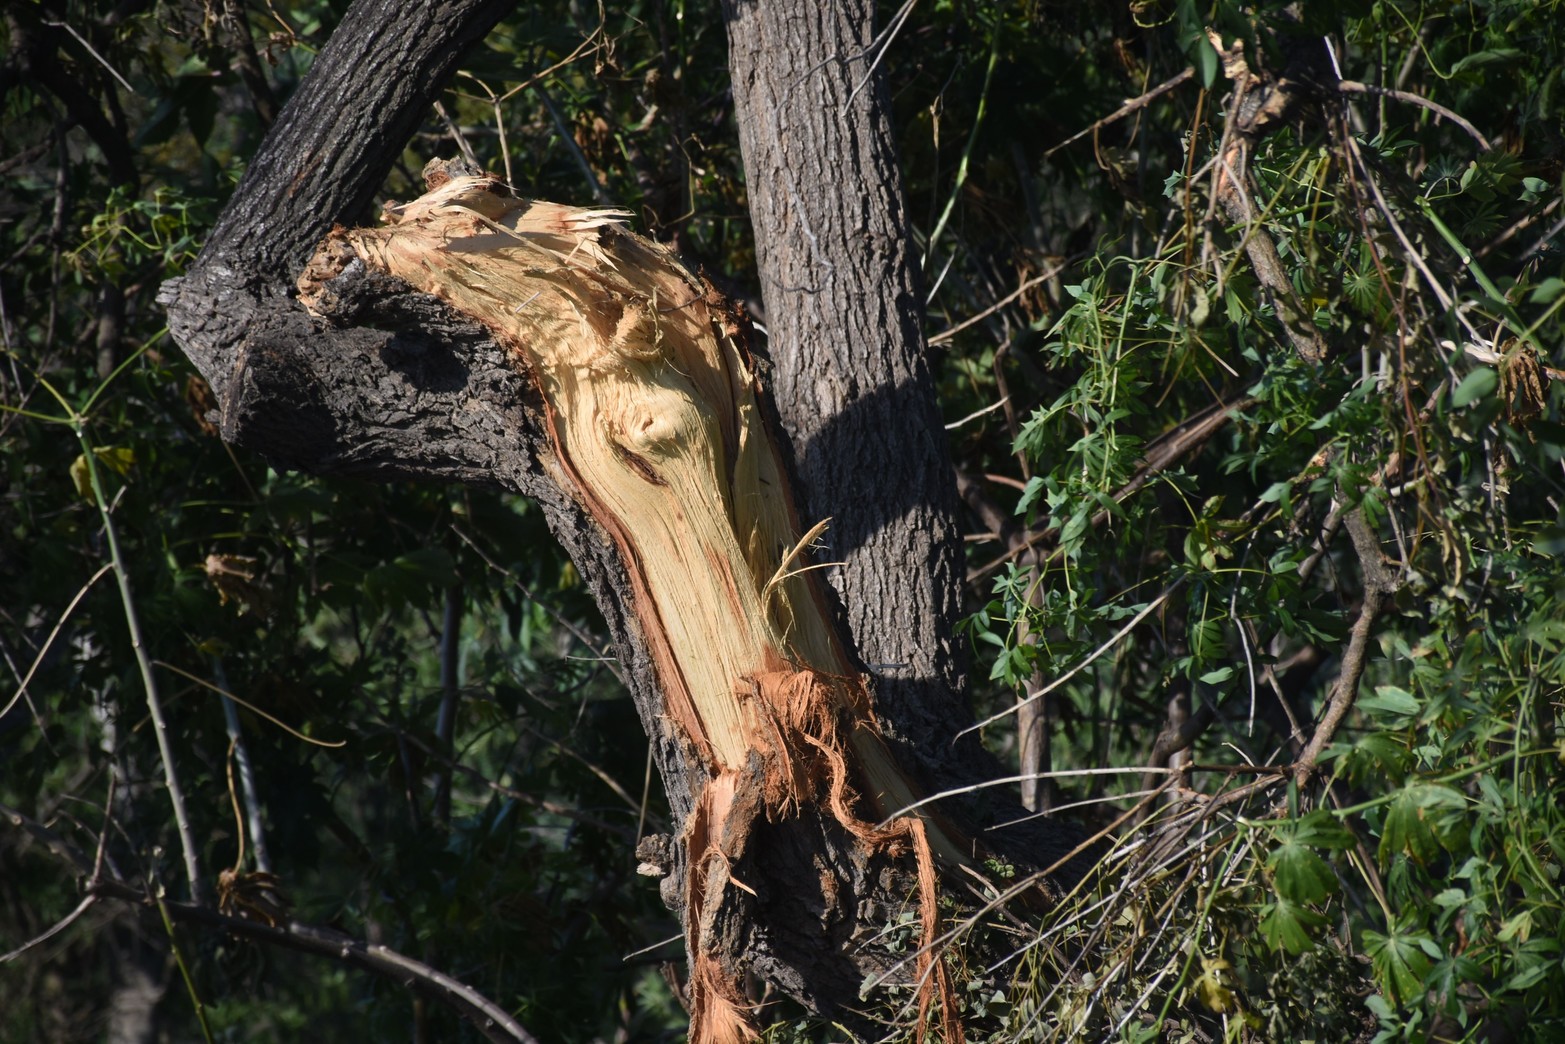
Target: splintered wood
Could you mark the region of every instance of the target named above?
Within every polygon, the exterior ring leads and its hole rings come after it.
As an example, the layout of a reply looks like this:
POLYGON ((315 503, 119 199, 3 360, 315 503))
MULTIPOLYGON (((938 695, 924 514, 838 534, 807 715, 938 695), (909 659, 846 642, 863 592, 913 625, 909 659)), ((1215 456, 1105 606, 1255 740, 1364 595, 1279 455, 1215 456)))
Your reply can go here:
MULTIPOLYGON (((913 797, 878 736, 868 695, 837 640, 811 574, 802 571, 801 542, 778 452, 759 415, 756 379, 723 303, 662 248, 626 231, 622 211, 576 208, 516 198, 494 176, 450 176, 437 168, 426 196, 388 209, 383 229, 335 229, 299 282, 305 304, 354 258, 411 284, 485 324, 536 380, 547 406, 560 481, 613 540, 628 570, 635 616, 667 699, 666 709, 711 777, 684 829, 689 863, 686 918, 693 972, 693 1041, 728 1042, 753 1034, 735 973, 711 954, 701 924, 738 882, 731 877, 757 816, 776 820, 813 805, 871 849, 907 850, 917 858, 926 939, 936 931, 930 841, 944 847, 943 835, 910 815, 875 824, 910 804, 913 797)), ((925 984, 943 979, 926 957, 919 971, 925 984)))

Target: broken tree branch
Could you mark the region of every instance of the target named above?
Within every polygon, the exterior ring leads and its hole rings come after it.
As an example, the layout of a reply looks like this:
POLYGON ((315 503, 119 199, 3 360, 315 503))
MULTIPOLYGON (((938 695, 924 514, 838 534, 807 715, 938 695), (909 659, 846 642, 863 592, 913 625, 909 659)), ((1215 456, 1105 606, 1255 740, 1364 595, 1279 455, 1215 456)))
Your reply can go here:
POLYGON ((1312 775, 1320 758, 1356 699, 1358 686, 1366 664, 1370 636, 1374 625, 1387 600, 1399 586, 1395 576, 1387 567, 1376 535, 1359 507, 1345 514, 1345 522, 1362 570, 1364 591, 1359 614, 1350 632, 1348 645, 1343 654, 1337 681, 1314 733, 1294 766, 1294 779, 1302 786, 1312 775))
MULTIPOLYGON (((574 208, 516 197, 497 179, 436 161, 425 171, 431 190, 415 202, 387 208, 387 228, 334 231, 299 280, 302 302, 330 311, 333 280, 356 264, 402 279, 482 323, 504 345, 541 394, 557 483, 609 537, 626 567, 631 609, 664 698, 663 711, 707 777, 684 824, 686 932, 692 963, 693 1041, 748 1040, 751 1030, 734 955, 718 946, 713 918, 740 893, 757 895, 736 873, 757 822, 820 814, 867 852, 912 852, 926 939, 935 935, 934 854, 951 866, 966 862, 963 845, 917 816, 878 820, 914 797, 879 736, 867 688, 852 668, 811 569, 790 567, 820 525, 801 538, 776 440, 762 422, 758 383, 727 305, 661 248, 624 230, 619 211, 574 208)), ((920 966, 923 980, 952 1010, 942 965, 920 966)))
POLYGON ((41 937, 0 959, 1 964, 66 927, 91 905, 104 899, 124 902, 150 910, 162 909, 176 922, 220 930, 234 936, 341 961, 415 989, 448 1006, 473 1023, 489 1040, 514 1044, 536 1044, 536 1040, 509 1013, 471 987, 422 962, 384 946, 369 943, 330 929, 291 921, 281 925, 222 913, 202 903, 177 902, 159 898, 120 879, 102 876, 102 869, 59 833, 16 809, 0 804, 0 817, 31 835, 54 856, 69 864, 86 883, 86 896, 74 912, 41 937))

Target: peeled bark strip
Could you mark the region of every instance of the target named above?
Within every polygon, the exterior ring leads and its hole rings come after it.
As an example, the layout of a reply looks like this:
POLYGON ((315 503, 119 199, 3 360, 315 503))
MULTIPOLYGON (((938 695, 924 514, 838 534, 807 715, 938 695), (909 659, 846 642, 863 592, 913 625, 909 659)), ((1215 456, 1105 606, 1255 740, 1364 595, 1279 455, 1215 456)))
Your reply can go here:
MULTIPOLYGON (((626 565, 634 613, 674 727, 705 770, 706 780, 684 825, 686 929, 692 968, 693 1041, 727 1042, 753 1036, 730 946, 718 944, 718 922, 735 891, 755 893, 735 872, 757 824, 815 813, 844 829, 863 852, 914 857, 926 941, 936 934, 933 850, 950 863, 962 862, 961 848, 913 816, 887 819, 914 799, 883 744, 868 693, 832 628, 815 576, 801 562, 803 547, 779 453, 761 418, 756 378, 738 340, 739 325, 719 299, 663 249, 624 230, 620 212, 517 199, 493 176, 457 176, 432 163, 431 192, 411 203, 387 208, 387 228, 333 231, 299 281, 302 301, 317 305, 330 280, 356 261, 406 281, 485 325, 535 381, 544 399, 558 482, 607 533, 626 565)), ((925 955, 919 965, 923 1007, 946 986, 942 966, 925 955)))

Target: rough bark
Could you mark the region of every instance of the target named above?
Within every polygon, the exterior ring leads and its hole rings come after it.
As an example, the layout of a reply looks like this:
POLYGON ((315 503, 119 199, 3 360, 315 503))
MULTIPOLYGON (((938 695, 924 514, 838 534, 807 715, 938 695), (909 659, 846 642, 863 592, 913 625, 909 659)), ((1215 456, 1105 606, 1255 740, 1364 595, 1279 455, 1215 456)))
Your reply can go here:
MULTIPOLYGON (((863 0, 724 0, 737 121, 768 326, 767 350, 775 364, 771 379, 781 423, 791 441, 803 520, 833 519, 826 558, 845 563, 830 574, 858 662, 873 676, 877 711, 898 760, 927 792, 967 791, 939 808, 972 830, 989 821, 1013 825, 981 836, 986 847, 1016 864, 1047 867, 1064 858, 1084 835, 1072 825, 1027 816, 1012 794, 982 786, 1003 774, 972 732, 956 740, 973 718, 966 700, 965 648, 955 632, 964 573, 957 515, 959 499, 923 330, 924 308, 892 128, 892 110, 878 62, 888 41, 874 31, 874 5, 863 0)), ((1088 854, 1066 863, 1061 878, 1080 876, 1092 863, 1088 854)))
MULTIPOLYGON (((400 278, 484 324, 541 392, 549 450, 544 470, 608 538, 630 584, 615 593, 650 655, 662 728, 672 728, 701 785, 678 834, 686 872, 672 884, 683 910, 691 968, 692 1040, 717 1044, 749 1038, 742 974, 759 960, 834 1008, 864 973, 822 975, 818 934, 754 913, 761 894, 810 895, 830 920, 870 899, 885 903, 882 881, 864 872, 877 864, 902 864, 911 876, 924 939, 938 933, 934 853, 950 866, 966 863, 966 845, 904 810, 915 798, 881 740, 867 689, 849 665, 804 550, 821 526, 800 537, 790 489, 738 322, 723 301, 661 248, 625 230, 620 213, 518 199, 497 179, 431 163, 429 193, 389 212, 387 228, 334 231, 298 281, 304 304, 329 320, 336 313, 335 281, 358 265, 400 278), (823 873, 818 858, 829 850, 851 857, 839 872, 823 873), (770 844, 754 844, 762 823, 772 827, 770 844)), ((923 1009, 935 993, 949 997, 944 968, 921 952, 914 961, 923 1009)))
MULTIPOLYGON (((695 855, 672 849, 665 895, 684 900, 694 962, 711 961, 701 985, 717 997, 699 1039, 732 1040, 745 1034, 741 973, 752 969, 819 1011, 853 1004, 865 976, 891 963, 874 939, 914 892, 933 930, 932 875, 919 821, 881 828, 875 819, 909 799, 905 787, 857 801, 872 773, 857 773, 876 748, 862 693, 840 653, 828 669, 840 694, 791 746, 795 755, 819 741, 823 756, 799 775, 809 786, 781 798, 756 784, 779 776, 732 731, 713 749, 705 729, 692 729, 666 669, 657 615, 636 600, 646 572, 562 451, 560 401, 550 402, 536 362, 518 366, 517 345, 443 303, 358 262, 321 273, 312 285, 312 316, 291 290, 309 250, 333 224, 359 215, 466 42, 488 29, 504 6, 484 3, 387 5, 384 0, 362 0, 352 8, 275 126, 190 273, 163 289, 172 333, 213 388, 221 435, 285 468, 359 478, 458 481, 514 490, 535 498, 598 600, 617 645, 684 841, 695 855), (375 72, 398 67, 395 79, 375 72)), ((725 683, 762 694, 769 681, 753 670, 725 683)))
POLYGON ((951 742, 963 719, 964 656, 952 629, 960 611, 961 559, 955 483, 922 333, 923 312, 883 78, 875 71, 874 5, 860 0, 725 0, 735 106, 768 325, 767 350, 775 362, 772 381, 781 422, 792 441, 805 521, 832 518, 827 557, 845 563, 831 573, 859 659, 875 677, 878 704, 903 760, 922 769, 925 783, 964 778, 963 759, 951 742))

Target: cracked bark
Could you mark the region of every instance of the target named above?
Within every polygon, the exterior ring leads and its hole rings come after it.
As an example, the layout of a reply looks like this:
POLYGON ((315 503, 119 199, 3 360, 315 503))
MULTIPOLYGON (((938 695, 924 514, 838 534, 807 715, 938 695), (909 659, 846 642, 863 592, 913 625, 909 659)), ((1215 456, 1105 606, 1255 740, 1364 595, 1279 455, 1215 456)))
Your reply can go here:
MULTIPOLYGON (((347 257, 313 286, 313 316, 295 298, 292 287, 312 250, 334 223, 357 220, 457 60, 511 5, 480 0, 441 4, 358 0, 267 137, 191 272, 163 288, 172 334, 212 386, 221 436, 283 468, 372 480, 421 479, 513 490, 535 499, 603 611, 683 839, 700 858, 672 849, 665 895, 687 900, 686 925, 732 986, 749 969, 819 1012, 855 1006, 862 980, 892 963, 872 942, 914 891, 933 886, 909 854, 918 846, 867 840, 871 819, 890 810, 896 795, 859 805, 832 781, 787 807, 745 782, 757 769, 730 744, 713 753, 672 707, 660 641, 636 595, 640 567, 562 455, 559 413, 536 366, 518 366, 515 344, 436 298, 347 257), (724 858, 706 858, 708 841, 724 858)), ((834 331, 830 306, 812 307, 799 337, 834 350, 812 362, 780 355, 776 374, 791 416, 818 415, 822 425, 793 434, 805 451, 806 526, 824 511, 837 512, 837 552, 850 558, 842 591, 859 656, 910 666, 879 678, 880 719, 927 784, 969 781, 978 764, 951 747, 963 670, 951 632, 959 581, 950 472, 918 329, 917 306, 883 107, 848 122, 848 138, 878 141, 877 165, 860 169, 845 155, 827 155, 882 187, 865 199, 839 188, 844 204, 876 227, 867 256, 850 235, 822 246, 852 332, 834 331), (873 352, 860 339, 890 329, 873 352), (846 278, 867 259, 869 274, 846 278)), ((875 746, 861 739, 867 714, 856 705, 840 715, 861 769, 875 746)), ((702 1039, 734 1039, 746 1033, 742 1014, 702 1039)), ((752 167, 751 192, 788 173, 752 167)), ((1057 838, 1032 850, 1040 863, 1070 847, 1057 838)), ((737 98, 761 89, 735 80, 737 98)), ((851 778, 859 787, 877 771, 873 766, 851 778)), ((779 254, 761 262, 774 278, 779 254)), ((827 670, 850 675, 846 659, 827 670)), ((834 69, 839 93, 847 65, 834 69)), ((774 317, 795 305, 773 304, 774 317)))

